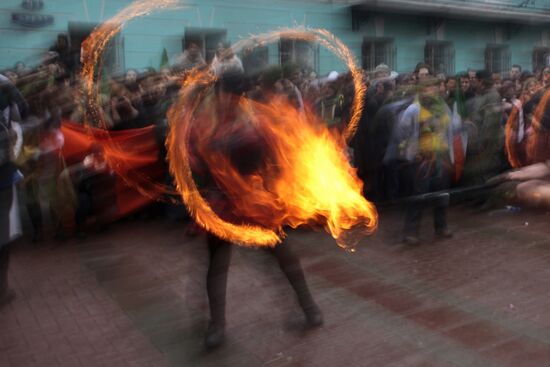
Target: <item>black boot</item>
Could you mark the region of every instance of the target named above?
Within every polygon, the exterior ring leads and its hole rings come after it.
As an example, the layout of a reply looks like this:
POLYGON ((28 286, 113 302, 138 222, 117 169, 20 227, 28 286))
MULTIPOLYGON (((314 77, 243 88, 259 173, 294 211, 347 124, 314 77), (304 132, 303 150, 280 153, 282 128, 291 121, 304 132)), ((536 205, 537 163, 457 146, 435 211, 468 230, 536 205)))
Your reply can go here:
POLYGON ((311 306, 303 309, 306 319, 307 326, 311 328, 314 328, 322 326, 324 321, 322 312, 321 311, 318 306, 314 304, 314 305, 311 306))
POLYGON ((225 322, 218 322, 210 321, 205 337, 205 341, 204 341, 206 349, 213 349, 218 347, 224 342, 225 338, 225 322))

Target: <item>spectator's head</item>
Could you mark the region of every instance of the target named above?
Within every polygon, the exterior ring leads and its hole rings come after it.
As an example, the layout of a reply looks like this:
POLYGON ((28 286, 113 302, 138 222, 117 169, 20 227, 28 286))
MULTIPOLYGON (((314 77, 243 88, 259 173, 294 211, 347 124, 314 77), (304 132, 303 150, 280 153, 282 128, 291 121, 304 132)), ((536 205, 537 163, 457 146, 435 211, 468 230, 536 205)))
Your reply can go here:
POLYGON ((396 85, 399 87, 408 84, 410 80, 411 76, 411 74, 409 73, 401 73, 403 74, 399 74, 396 78, 396 85))
POLYGON ((492 75, 488 70, 480 70, 476 72, 475 83, 476 92, 478 93, 482 93, 487 90, 491 88, 493 86, 493 82, 492 75))
POLYGON ((419 100, 422 106, 426 107, 430 107, 439 100, 440 92, 440 81, 436 78, 432 76, 427 76, 418 80, 418 86, 419 100))
POLYGON ((222 41, 224 42, 219 42, 216 49, 216 54, 219 60, 229 59, 232 58, 234 55, 233 51, 231 47, 231 43, 227 41, 222 41))
POLYGON ((527 70, 523 70, 520 75, 519 80, 521 82, 522 86, 526 80, 532 78, 536 76, 531 72, 527 70))
POLYGON ((391 70, 388 65, 382 63, 382 64, 377 65, 374 71, 374 78, 377 79, 389 77, 391 73, 391 70))
POLYGON ((516 64, 515 64, 511 66, 510 73, 510 79, 515 80, 519 79, 520 75, 521 75, 522 69, 520 65, 516 64))
POLYGON ((526 79, 523 84, 522 90, 522 94, 525 98, 529 99, 535 95, 538 89, 539 85, 539 84, 536 78, 532 77, 527 79, 526 79))
POLYGON ((27 71, 25 63, 21 62, 23 61, 19 61, 15 63, 14 69, 16 73, 20 76, 26 73, 27 71))
POLYGON ((448 76, 445 81, 445 89, 447 93, 454 92, 456 89, 457 82, 456 77, 452 76, 448 76))
POLYGON ((190 56, 195 58, 200 56, 201 54, 201 50, 198 44, 194 42, 190 42, 187 46, 186 50, 190 56))
POLYGON ((138 74, 136 70, 132 69, 128 69, 125 75, 125 83, 128 84, 133 84, 137 82, 138 74))
POLYGON ((9 70, 1 73, 8 78, 13 85, 16 85, 18 80, 18 75, 16 72, 9 70))
POLYGON ((516 94, 516 86, 515 82, 510 79, 508 79, 503 81, 500 91, 501 97, 507 101, 512 101, 516 94))
POLYGON ((151 75, 143 80, 140 84, 142 91, 142 101, 146 104, 154 104, 158 102, 164 95, 166 91, 166 87, 165 80, 162 75, 151 75))
POLYGON ((310 71, 308 75, 308 79, 309 81, 313 81, 317 79, 317 73, 314 71, 310 71))
POLYGON ((477 73, 475 69, 469 68, 467 72, 468 76, 469 77, 471 81, 475 79, 476 79, 476 75, 477 73))
POLYGON ((502 86, 502 78, 500 74, 498 73, 492 73, 491 79, 492 78, 495 89, 500 90, 502 86))
POLYGON ((470 79, 468 73, 464 72, 458 75, 458 80, 460 85, 460 89, 463 94, 471 91, 471 84, 470 79))
POLYGON ((430 65, 423 63, 418 63, 415 69, 415 74, 418 82, 427 77, 432 75, 432 70, 430 66, 430 65))
POLYGON ((289 64, 285 64, 282 68, 283 78, 290 80, 294 83, 294 80, 298 80, 296 79, 299 78, 300 74, 300 69, 298 65, 293 63, 287 63, 289 64))

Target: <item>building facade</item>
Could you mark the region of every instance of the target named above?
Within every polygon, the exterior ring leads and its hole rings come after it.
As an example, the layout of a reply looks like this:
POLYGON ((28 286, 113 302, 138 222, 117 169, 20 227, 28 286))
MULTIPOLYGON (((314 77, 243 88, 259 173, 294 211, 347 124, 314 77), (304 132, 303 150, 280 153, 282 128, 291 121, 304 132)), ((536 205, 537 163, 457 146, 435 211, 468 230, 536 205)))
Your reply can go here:
MULTIPOLYGON (((159 68, 163 58, 176 56, 190 42, 199 43, 206 58, 212 57, 216 44, 221 40, 235 41, 252 35, 298 25, 327 29, 343 40, 354 52, 358 62, 366 69, 372 70, 378 63, 386 63, 399 72, 412 71, 418 62, 427 61, 438 71, 450 74, 471 68, 477 69, 488 68, 496 72, 507 71, 511 64, 519 64, 525 69, 532 70, 547 62, 550 54, 550 1, 534 0, 471 1, 465 0, 395 0, 331 1, 235 0, 230 2, 218 0, 182 1, 182 8, 159 11, 131 21, 113 41, 106 56, 113 71, 122 71, 129 68, 140 70, 149 67, 159 68)), ((59 34, 66 34, 75 50, 96 25, 106 21, 132 2, 131 0, 2 0, 0 7, 0 69, 11 68, 18 60, 33 66, 55 42, 59 34)), ((295 62, 313 69, 322 75, 334 70, 341 71, 346 67, 327 50, 308 43, 283 39, 256 52, 256 59, 269 64, 295 62)))

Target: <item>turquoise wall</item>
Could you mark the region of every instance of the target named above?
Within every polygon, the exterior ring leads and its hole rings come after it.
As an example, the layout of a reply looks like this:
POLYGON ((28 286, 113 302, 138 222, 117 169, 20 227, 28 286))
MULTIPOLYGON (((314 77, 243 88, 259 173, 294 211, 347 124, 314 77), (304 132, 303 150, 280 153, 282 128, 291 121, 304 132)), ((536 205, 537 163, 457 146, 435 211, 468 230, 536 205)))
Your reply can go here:
MULTIPOLYGON (((146 17, 131 21, 123 31, 126 68, 142 69, 150 66, 159 67, 163 48, 166 48, 170 57, 180 52, 185 27, 227 28, 227 39, 234 41, 255 34, 289 26, 302 25, 329 29, 344 41, 354 52, 359 61, 363 36, 377 36, 394 37, 397 50, 397 72, 411 71, 423 57, 425 40, 438 37, 430 31, 429 20, 422 17, 378 14, 383 20, 382 30, 376 27, 374 16, 367 18, 356 31, 352 31, 351 12, 349 6, 326 3, 281 1, 257 1, 245 0, 223 1, 206 0, 198 2, 188 2, 186 8, 156 12, 146 17)), ((53 44, 58 33, 66 32, 69 22, 92 22, 99 23, 105 21, 129 4, 131 0, 44 0, 46 5, 40 13, 54 15, 54 24, 40 29, 29 29, 11 23, 11 12, 23 11, 20 7, 21 0, 1 0, 0 5, 0 68, 12 67, 16 61, 22 60, 30 65, 37 63, 41 54, 53 44)), ((454 41, 455 50, 455 71, 464 70, 468 67, 481 68, 484 64, 484 51, 486 43, 494 43, 495 24, 484 22, 471 22, 460 20, 446 20, 441 39, 454 41)), ((506 28, 506 37, 503 41, 511 46, 513 63, 519 63, 526 69, 531 69, 531 53, 534 46, 540 44, 542 28, 527 26, 513 26, 506 28)), ((320 73, 325 74, 332 70, 344 70, 344 65, 326 50, 320 49, 320 73)), ((276 62, 279 58, 277 45, 272 45, 269 50, 271 62, 276 62)), ((550 1, 534 3, 539 7, 550 7, 550 1)), ((502 1, 511 4, 518 3, 513 1, 502 1)))

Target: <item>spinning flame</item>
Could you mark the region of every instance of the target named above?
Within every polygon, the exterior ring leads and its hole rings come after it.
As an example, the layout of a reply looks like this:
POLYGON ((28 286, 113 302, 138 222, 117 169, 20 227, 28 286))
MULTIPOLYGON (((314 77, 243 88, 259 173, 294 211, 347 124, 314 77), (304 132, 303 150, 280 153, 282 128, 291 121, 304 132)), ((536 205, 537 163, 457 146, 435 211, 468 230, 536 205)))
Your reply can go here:
POLYGON ((376 208, 362 196, 362 182, 358 179, 345 154, 346 144, 344 136, 331 131, 311 113, 300 112, 286 100, 273 96, 267 105, 236 96, 231 103, 220 107, 215 94, 211 89, 212 76, 206 72, 195 74, 193 79, 184 89, 177 105, 170 112, 171 129, 168 144, 170 167, 186 204, 196 221, 207 230, 224 239, 246 246, 274 246, 284 238, 283 226, 297 227, 304 224, 321 224, 336 240, 339 246, 352 250, 361 238, 375 230, 377 223, 376 208), (231 221, 222 220, 200 194, 192 178, 190 162, 196 161, 196 155, 200 157, 218 187, 222 189, 232 206, 224 213, 231 221), (190 155, 186 142, 192 143, 195 155, 190 155), (238 225, 231 222, 244 221, 257 225, 238 225), (223 122, 223 115, 231 114, 229 122, 223 122))
MULTIPOLYGON (((102 129, 107 129, 107 124, 100 103, 99 90, 100 84, 96 81, 100 79, 103 53, 110 40, 120 31, 126 23, 135 18, 147 15, 154 11, 182 7, 180 0, 138 0, 122 10, 106 22, 97 27, 87 39, 82 44, 82 53, 81 57, 83 65, 80 77, 82 84, 81 92, 86 102, 85 126, 89 127, 94 125, 102 129)), ((127 185, 135 189, 143 195, 156 200, 161 193, 171 193, 170 189, 164 184, 154 181, 148 176, 132 169, 131 165, 124 163, 131 161, 135 155, 140 153, 137 146, 132 151, 128 151, 128 147, 121 146, 97 129, 88 129, 88 134, 103 146, 105 158, 110 166, 127 185)))
MULTIPOLYGON (((285 101, 275 99, 268 104, 260 104, 241 98, 234 107, 247 123, 247 128, 264 143, 267 164, 252 173, 243 174, 224 153, 212 151, 210 141, 232 129, 217 123, 211 89, 216 79, 207 71, 196 71, 188 76, 178 99, 169 112, 170 132, 167 143, 170 168, 185 203, 196 222, 219 237, 244 246, 274 246, 284 238, 283 225, 296 227, 302 224, 321 224, 330 232, 340 246, 351 250, 356 245, 361 236, 372 232, 377 226, 377 214, 374 206, 362 197, 362 185, 345 156, 345 141, 353 137, 362 111, 365 88, 351 52, 341 41, 324 29, 282 29, 281 30, 252 37, 233 46, 235 52, 248 45, 257 46, 276 41, 282 37, 317 42, 333 52, 346 63, 353 77, 355 90, 351 118, 343 135, 333 134, 311 114, 299 112, 285 101), (231 200, 233 214, 252 224, 237 224, 220 218, 201 194, 193 180, 188 143, 191 134, 195 134, 196 149, 205 160, 218 186, 222 187, 231 200)), ((93 33, 84 44, 84 64, 81 76, 90 117, 101 127, 106 127, 98 102, 97 68, 100 64, 101 56, 109 40, 131 19, 148 14, 154 10, 171 8, 179 5, 178 0, 140 0, 127 7, 93 33)), ((147 194, 149 185, 143 177, 122 177, 131 185, 147 194)))

